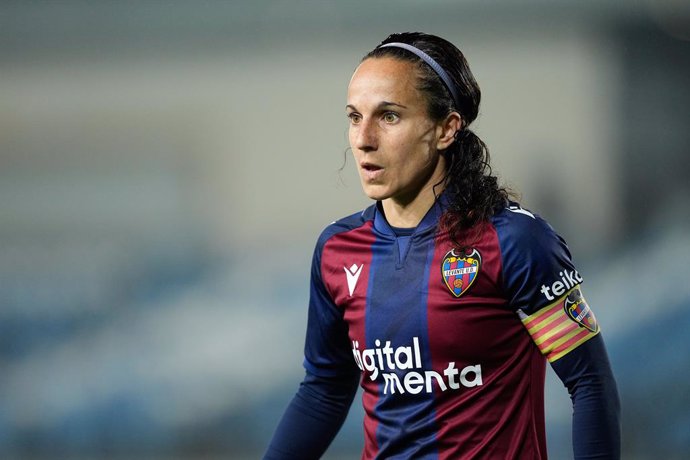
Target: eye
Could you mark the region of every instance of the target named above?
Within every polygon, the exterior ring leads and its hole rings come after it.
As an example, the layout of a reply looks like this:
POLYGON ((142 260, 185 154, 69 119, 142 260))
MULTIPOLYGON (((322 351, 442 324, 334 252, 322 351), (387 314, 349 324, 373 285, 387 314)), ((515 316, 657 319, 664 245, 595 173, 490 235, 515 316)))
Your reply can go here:
POLYGON ((399 120, 399 116, 397 113, 393 112, 385 112, 383 115, 383 120, 387 123, 394 123, 399 120))
POLYGON ((360 123, 362 118, 360 114, 356 112, 350 112, 352 113, 348 113, 347 116, 349 119, 351 124, 355 125, 360 123))

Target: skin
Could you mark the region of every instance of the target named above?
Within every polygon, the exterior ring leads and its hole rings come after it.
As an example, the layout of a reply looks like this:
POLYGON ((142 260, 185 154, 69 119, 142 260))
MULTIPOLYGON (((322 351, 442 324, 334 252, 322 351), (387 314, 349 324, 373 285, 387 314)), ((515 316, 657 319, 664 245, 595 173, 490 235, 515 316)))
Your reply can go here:
MULTIPOLYGON (((453 143, 453 135, 463 126, 459 113, 453 112, 443 120, 435 121, 428 116, 427 104, 424 94, 417 90, 417 76, 415 64, 393 58, 381 58, 370 58, 362 62, 354 73, 349 84, 346 109, 349 120, 349 141, 357 166, 363 190, 369 198, 381 201, 389 224, 396 227, 408 228, 417 226, 435 201, 434 185, 442 181, 445 171, 445 158, 439 153, 453 143)), ((442 190, 442 185, 435 190, 442 190)))

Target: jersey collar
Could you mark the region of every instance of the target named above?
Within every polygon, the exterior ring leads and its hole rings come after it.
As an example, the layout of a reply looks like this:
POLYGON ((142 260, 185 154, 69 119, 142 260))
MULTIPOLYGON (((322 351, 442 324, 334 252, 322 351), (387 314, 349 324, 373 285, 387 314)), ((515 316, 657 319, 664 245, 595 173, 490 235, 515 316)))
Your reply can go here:
MULTIPOLYGON (((441 217, 447 206, 447 199, 445 194, 441 194, 427 212, 411 236, 425 234, 431 232, 435 232, 441 217)), ((387 236, 396 237, 395 233, 387 221, 384 214, 381 202, 377 201, 375 206, 374 223, 374 229, 379 232, 387 236)))

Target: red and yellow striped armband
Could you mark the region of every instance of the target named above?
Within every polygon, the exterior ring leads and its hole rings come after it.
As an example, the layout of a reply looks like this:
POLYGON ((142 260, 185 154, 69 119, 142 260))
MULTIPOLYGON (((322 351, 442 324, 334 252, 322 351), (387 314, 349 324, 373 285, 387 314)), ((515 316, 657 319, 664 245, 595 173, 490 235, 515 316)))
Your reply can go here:
POLYGON ((519 310, 521 320, 539 349, 549 362, 553 362, 564 356, 588 340, 596 336, 599 332, 600 328, 592 311, 582 295, 578 285, 565 295, 555 302, 543 308, 531 315, 527 315, 519 310))

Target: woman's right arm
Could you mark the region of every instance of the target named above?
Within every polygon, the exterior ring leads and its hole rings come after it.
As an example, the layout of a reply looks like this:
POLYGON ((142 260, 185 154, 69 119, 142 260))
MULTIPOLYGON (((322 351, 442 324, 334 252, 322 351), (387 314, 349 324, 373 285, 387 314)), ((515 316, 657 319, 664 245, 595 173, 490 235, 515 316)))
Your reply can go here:
POLYGON ((308 372, 285 412, 274 434, 267 451, 264 456, 264 460, 307 460, 320 458, 326 450, 343 424, 357 390, 359 375, 354 375, 349 379, 330 377, 319 377, 308 372))
POLYGON ((326 238, 322 235, 316 247, 312 261, 309 307, 304 356, 306 375, 297 392, 283 415, 263 460, 318 459, 325 452, 344 422, 357 389, 361 374, 353 358, 343 309, 336 306, 323 281, 321 270, 321 257, 326 238))

